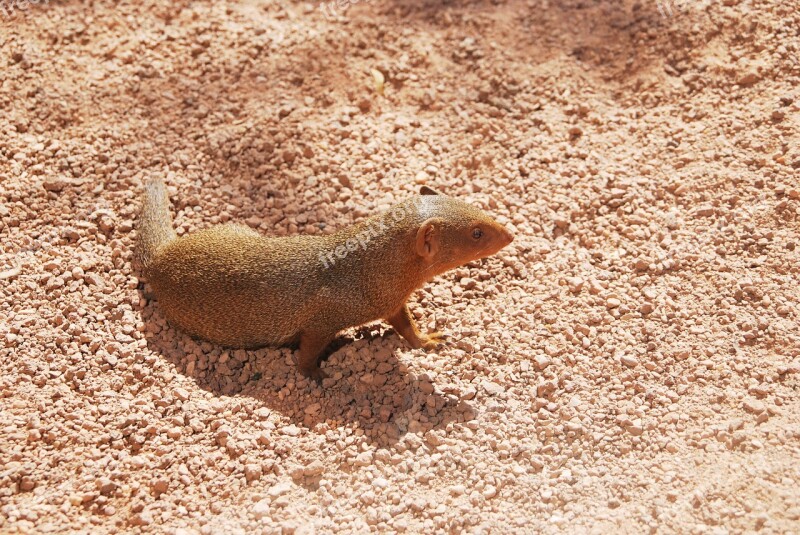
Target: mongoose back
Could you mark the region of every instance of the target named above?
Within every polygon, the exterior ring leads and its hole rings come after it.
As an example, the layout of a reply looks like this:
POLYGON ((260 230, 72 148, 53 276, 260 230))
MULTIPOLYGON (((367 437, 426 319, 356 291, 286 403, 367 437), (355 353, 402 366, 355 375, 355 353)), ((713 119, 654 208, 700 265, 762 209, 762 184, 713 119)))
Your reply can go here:
POLYGON ((138 257, 143 272, 168 321, 192 335, 227 347, 250 348, 299 344, 298 369, 305 376, 320 382, 326 376, 317 363, 320 356, 339 331, 380 319, 386 320, 414 348, 432 349, 444 341, 440 333, 420 333, 405 303, 413 292, 435 276, 463 264, 492 255, 513 241, 512 233, 481 210, 423 185, 419 194, 386 211, 329 235, 302 235, 287 237, 266 237, 245 226, 225 224, 179 237, 173 231, 167 189, 161 179, 146 183, 138 231, 138 257))

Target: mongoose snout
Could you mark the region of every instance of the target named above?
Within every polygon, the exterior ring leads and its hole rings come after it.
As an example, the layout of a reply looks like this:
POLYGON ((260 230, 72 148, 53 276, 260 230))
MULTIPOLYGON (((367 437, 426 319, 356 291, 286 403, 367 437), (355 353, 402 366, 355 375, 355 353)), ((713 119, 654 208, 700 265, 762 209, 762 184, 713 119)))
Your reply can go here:
POLYGON ((514 240, 510 231, 478 208, 423 186, 419 194, 389 210, 327 236, 264 237, 246 226, 220 225, 178 238, 173 230, 166 187, 159 179, 146 184, 138 230, 138 256, 143 272, 168 321, 191 335, 229 347, 252 348, 299 343, 298 368, 302 374, 321 382, 325 375, 317 364, 320 356, 339 331, 380 319, 386 320, 414 348, 435 348, 444 338, 440 333, 421 334, 405 304, 412 293, 440 273, 494 254, 514 240))

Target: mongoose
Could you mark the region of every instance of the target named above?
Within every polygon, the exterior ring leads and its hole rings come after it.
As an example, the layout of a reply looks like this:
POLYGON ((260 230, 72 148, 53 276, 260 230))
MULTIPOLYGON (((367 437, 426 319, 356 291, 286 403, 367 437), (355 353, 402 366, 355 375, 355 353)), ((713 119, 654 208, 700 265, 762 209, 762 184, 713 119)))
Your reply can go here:
POLYGON ((233 224, 219 225, 178 238, 172 227, 167 189, 161 179, 146 183, 138 231, 138 258, 144 275, 168 321, 192 335, 227 347, 250 348, 299 344, 298 369, 305 376, 320 382, 327 375, 319 368, 318 359, 339 331, 380 319, 386 320, 414 348, 435 349, 445 338, 440 333, 421 334, 405 303, 413 292, 435 276, 463 264, 492 255, 513 241, 512 233, 478 208, 423 186, 419 194, 387 211, 329 235, 302 235, 287 237, 266 237, 247 227, 233 224))

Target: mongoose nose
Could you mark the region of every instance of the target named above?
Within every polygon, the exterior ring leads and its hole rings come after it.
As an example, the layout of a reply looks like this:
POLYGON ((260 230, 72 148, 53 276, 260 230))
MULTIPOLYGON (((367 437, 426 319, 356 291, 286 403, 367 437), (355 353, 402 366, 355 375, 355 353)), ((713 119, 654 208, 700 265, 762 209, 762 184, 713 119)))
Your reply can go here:
POLYGON ((514 241, 514 237, 513 233, 506 228, 503 228, 503 235, 504 233, 505 242, 504 246, 509 244, 514 241))

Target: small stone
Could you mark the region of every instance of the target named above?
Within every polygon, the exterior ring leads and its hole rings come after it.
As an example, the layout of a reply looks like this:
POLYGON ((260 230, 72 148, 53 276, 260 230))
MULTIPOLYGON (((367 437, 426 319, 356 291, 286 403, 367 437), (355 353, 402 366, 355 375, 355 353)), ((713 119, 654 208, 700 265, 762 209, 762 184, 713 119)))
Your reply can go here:
POLYGON ((245 220, 245 222, 249 227, 253 228, 257 228, 261 225, 263 221, 260 217, 256 216, 251 216, 245 220))
POLYGON ((55 178, 51 179, 48 179, 43 182, 43 187, 46 191, 55 192, 61 192, 68 184, 68 182, 62 178, 55 178))
POLYGON ((256 464, 247 464, 244 470, 246 482, 250 482, 255 481, 261 478, 262 474, 262 469, 260 465, 256 464))
POLYGON ((291 425, 281 428, 281 432, 282 434, 294 437, 300 435, 301 431, 296 425, 291 425))
POLYGON ((291 164, 295 161, 297 154, 294 150, 288 149, 284 151, 283 152, 282 157, 285 163, 290 164, 291 164))
POLYGON ((714 207, 709 205, 703 205, 694 209, 692 213, 696 216, 703 217, 708 217, 714 215, 715 211, 714 207))
POLYGON ((753 399, 748 399, 743 402, 743 406, 744 410, 752 414, 759 414, 763 413, 766 409, 766 405, 761 401, 753 399))
POLYGON ((582 433, 583 427, 580 422, 576 421, 567 421, 564 427, 567 431, 572 432, 578 434, 582 433))
POLYGON ((105 233, 110 233, 114 228, 114 220, 104 214, 103 216, 99 217, 97 221, 98 228, 105 233))
POLYGON ((757 83, 761 79, 760 75, 756 72, 747 72, 738 78, 737 84, 743 87, 748 87, 753 85, 757 83))
POLYGON ((305 476, 304 470, 302 466, 298 465, 293 465, 288 471, 290 476, 295 483, 301 484, 305 476))
POLYGON ((153 517, 152 513, 148 510, 144 510, 139 513, 132 516, 130 520, 131 525, 138 526, 147 526, 153 523, 153 517))
POLYGON ((485 391, 490 395, 496 396, 502 394, 505 390, 505 388, 499 384, 491 381, 484 381, 482 384, 485 391))
POLYGON ((259 501, 253 506, 252 511, 256 519, 260 519, 270 514, 271 499, 266 498, 259 501))
POLYGON ((538 370, 544 370, 552 363, 552 359, 548 356, 544 354, 539 354, 534 357, 534 362, 538 370))
POLYGON ((570 291, 574 294, 578 294, 582 289, 584 284, 584 280, 579 277, 570 277, 566 279, 570 291))
POLYGON ((611 309, 619 307, 621 303, 620 299, 611 297, 613 298, 607 298, 606 304, 607 308, 611 309))
POLYGON ((466 487, 463 485, 456 485, 450 488, 450 494, 453 496, 459 496, 463 495, 466 491, 466 487))
POLYGON ((316 460, 307 465, 303 470, 304 474, 311 477, 321 475, 324 471, 324 465, 321 460, 316 460))
POLYGON ((116 490, 117 486, 112 480, 106 477, 104 477, 99 480, 97 485, 99 490, 101 494, 106 495, 110 495, 116 490))
POLYGON ((167 492, 169 487, 169 482, 165 479, 156 479, 151 486, 153 493, 157 494, 161 494, 167 492))
POLYGON ((344 173, 341 173, 338 177, 339 183, 344 187, 349 188, 347 189, 352 189, 352 183, 348 175, 344 173))
POLYGON ((103 279, 96 273, 91 273, 85 274, 84 280, 87 284, 98 287, 101 290, 104 286, 103 279))
POLYGON ((60 288, 64 286, 64 280, 59 277, 51 277, 46 284, 46 290, 51 291, 60 288))
POLYGON ((366 451, 361 453, 355 458, 354 463, 357 466, 367 466, 371 464, 373 457, 372 452, 366 451))
POLYGON ((555 225, 560 229, 564 230, 568 228, 570 223, 569 219, 561 215, 556 215, 553 220, 555 225))
POLYGON ((635 436, 639 436, 643 434, 644 429, 642 423, 640 419, 635 419, 626 429, 629 433, 635 436))
POLYGON ((620 360, 622 364, 628 367, 632 368, 636 367, 639 363, 637 359, 633 356, 627 354, 620 356, 620 360))
POLYGON ((271 487, 267 492, 268 496, 274 499, 284 495, 292 491, 293 485, 289 482, 279 482, 271 487))
POLYGON ((461 286, 468 290, 475 288, 477 284, 476 280, 472 278, 462 278, 460 281, 461 286))
POLYGON ((180 387, 175 389, 173 393, 174 393, 175 398, 181 401, 185 401, 189 399, 189 392, 185 389, 180 387))
POLYGON ((21 270, 18 266, 14 268, 10 269, 0 272, 0 280, 9 279, 17 277, 21 272, 21 270))

